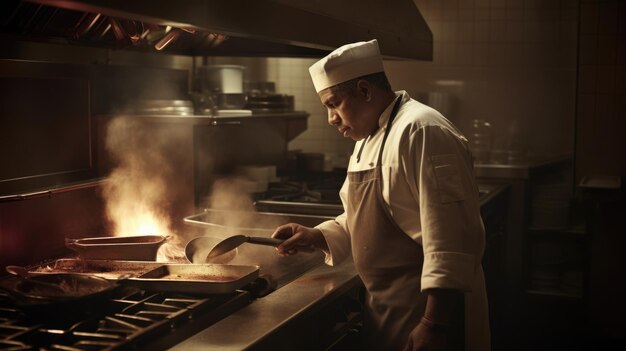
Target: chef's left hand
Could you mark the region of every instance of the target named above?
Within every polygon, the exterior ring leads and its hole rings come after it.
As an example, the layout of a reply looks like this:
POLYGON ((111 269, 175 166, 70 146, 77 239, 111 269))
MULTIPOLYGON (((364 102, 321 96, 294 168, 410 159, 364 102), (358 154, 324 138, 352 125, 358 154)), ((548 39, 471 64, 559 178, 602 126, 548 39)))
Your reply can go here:
POLYGON ((434 329, 420 322, 412 331, 409 335, 408 341, 403 350, 404 351, 436 351, 445 350, 447 345, 446 331, 438 329, 434 329))

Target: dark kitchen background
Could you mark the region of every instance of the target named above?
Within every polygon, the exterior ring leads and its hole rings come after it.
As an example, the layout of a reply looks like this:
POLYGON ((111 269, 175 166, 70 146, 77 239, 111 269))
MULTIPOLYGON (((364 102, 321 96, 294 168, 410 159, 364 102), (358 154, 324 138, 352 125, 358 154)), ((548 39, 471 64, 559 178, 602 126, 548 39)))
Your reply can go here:
MULTIPOLYGON (((350 13, 351 6, 360 6, 364 14, 353 34, 336 34, 326 21, 319 27, 318 42, 272 41, 272 35, 292 31, 295 35, 317 31, 316 23, 298 23, 299 12, 281 12, 282 23, 262 20, 283 7, 284 0, 226 6, 219 1, 189 1, 204 10, 213 5, 231 15, 254 6, 241 16, 243 27, 266 23, 263 29, 238 39, 202 31, 203 19, 197 29, 184 31, 178 9, 163 2, 136 20, 170 25, 175 38, 144 48, 116 32, 116 23, 82 16, 104 5, 96 0, 69 2, 69 9, 54 1, 2 1, 0 20, 0 267, 12 264, 29 266, 67 255, 66 239, 111 235, 112 230, 124 231, 120 218, 136 215, 126 204, 139 202, 168 218, 164 226, 187 241, 197 234, 184 219, 209 207, 229 206, 242 199, 221 198, 220 190, 234 187, 223 179, 262 168, 275 172, 273 178, 305 180, 310 188, 320 179, 341 180, 354 144, 331 129, 308 74, 308 66, 343 41, 370 39, 360 29, 379 22, 392 22, 403 8, 390 6, 387 13, 379 13, 374 1, 356 5, 353 1, 337 2, 332 9, 350 13), (286 105, 274 110, 256 110, 250 115, 218 118, 198 116, 199 68, 208 65, 242 65, 245 90, 249 95, 258 86, 269 87, 286 105), (165 117, 138 112, 137 104, 149 100, 194 100, 195 110, 187 115, 165 117), (72 26, 60 26, 61 11, 75 11, 72 26), (114 195, 127 199, 111 205, 114 195), (139 174, 137 182, 123 181, 139 174), (85 27, 90 18, 95 27, 85 27)), ((486 262, 494 350, 611 349, 626 346, 626 286, 623 282, 626 227, 622 218, 626 212, 623 186, 626 164, 626 3, 618 0, 414 0, 431 35, 380 39, 386 67, 392 86, 441 111, 469 137, 476 156, 475 173, 485 195, 483 215, 488 232, 486 262), (404 50, 414 39, 420 44, 414 53, 404 50)), ((129 4, 115 16, 143 12, 129 4)), ((252 200, 263 202, 259 191, 252 189, 252 200)), ((227 110, 254 110, 250 105, 227 110)), ((328 9, 318 11, 329 18, 328 9)))

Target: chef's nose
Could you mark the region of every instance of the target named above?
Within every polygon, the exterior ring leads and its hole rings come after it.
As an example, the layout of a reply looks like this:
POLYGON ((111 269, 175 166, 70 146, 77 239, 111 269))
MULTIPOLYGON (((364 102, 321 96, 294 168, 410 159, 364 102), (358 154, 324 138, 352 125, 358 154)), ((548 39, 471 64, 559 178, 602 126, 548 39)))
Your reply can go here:
POLYGON ((334 110, 330 109, 328 111, 328 123, 331 125, 337 125, 340 123, 340 119, 339 116, 334 110))

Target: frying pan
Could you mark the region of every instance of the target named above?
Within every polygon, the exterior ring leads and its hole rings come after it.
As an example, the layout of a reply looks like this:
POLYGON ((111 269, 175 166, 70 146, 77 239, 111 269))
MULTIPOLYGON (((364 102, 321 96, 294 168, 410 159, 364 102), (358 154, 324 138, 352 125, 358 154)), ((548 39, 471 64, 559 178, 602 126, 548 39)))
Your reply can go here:
POLYGON ((91 296, 97 295, 105 291, 109 291, 114 288, 116 284, 105 279, 96 276, 67 273, 60 273, 58 274, 52 274, 32 275, 26 280, 22 279, 14 285, 14 292, 24 297, 31 299, 36 299, 45 302, 74 300, 80 298, 87 298, 91 296), (58 289, 52 289, 47 286, 58 286, 58 289), (45 285, 39 284, 44 283, 45 285))
POLYGON ((82 317, 103 312, 107 305, 104 303, 120 285, 99 277, 67 273, 54 274, 31 275, 27 280, 19 277, 13 276, 0 280, 0 288, 8 293, 8 297, 31 319, 50 321, 63 321, 78 317, 82 317), (65 289, 63 293, 54 289, 45 288, 41 290, 42 285, 32 282, 36 280, 49 284, 56 284, 65 289))
POLYGON ((59 293, 64 293, 64 291, 60 285, 51 283, 36 279, 30 280, 31 276, 26 268, 19 266, 10 265, 5 267, 5 270, 15 276, 20 278, 24 281, 28 281, 28 283, 40 286, 42 288, 49 289, 59 293))

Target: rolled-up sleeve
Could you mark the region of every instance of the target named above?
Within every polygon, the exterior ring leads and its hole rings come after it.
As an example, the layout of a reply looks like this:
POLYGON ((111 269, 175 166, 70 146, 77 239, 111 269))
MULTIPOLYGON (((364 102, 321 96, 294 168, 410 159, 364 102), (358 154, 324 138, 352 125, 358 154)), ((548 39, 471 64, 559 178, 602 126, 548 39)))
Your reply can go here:
MULTIPOLYGON (((347 228, 346 219, 346 213, 344 212, 333 220, 326 221, 316 226, 322 233, 325 239, 329 249, 329 251, 325 252, 325 263, 328 265, 333 266, 340 263, 351 255, 351 239, 347 228)), ((348 185, 347 180, 345 180, 339 193, 341 200, 345 207, 348 185)))
POLYGON ((321 230, 328 245, 329 251, 325 253, 325 263, 328 265, 333 266, 340 263, 351 255, 351 239, 345 227, 346 214, 344 213, 333 220, 326 221, 315 227, 321 230))

